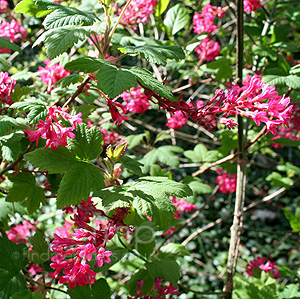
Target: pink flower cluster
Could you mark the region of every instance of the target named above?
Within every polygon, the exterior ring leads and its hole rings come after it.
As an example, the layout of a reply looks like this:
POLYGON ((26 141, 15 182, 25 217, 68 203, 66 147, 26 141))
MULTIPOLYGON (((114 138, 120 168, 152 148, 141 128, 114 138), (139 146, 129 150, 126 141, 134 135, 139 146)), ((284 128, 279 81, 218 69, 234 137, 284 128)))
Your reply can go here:
POLYGON ((193 17, 193 28, 195 33, 200 34, 203 32, 206 32, 210 33, 218 29, 220 27, 215 25, 214 24, 214 18, 218 15, 219 19, 225 17, 225 11, 228 10, 221 7, 219 7, 213 6, 209 4, 202 7, 202 13, 200 14, 196 12, 195 13, 193 17))
POLYGON ((0 24, 0 37, 5 37, 9 39, 12 43, 20 39, 22 39, 26 38, 27 32, 25 31, 27 30, 22 27, 20 22, 18 22, 14 19, 12 19, 10 23, 4 19, 3 19, 1 23, 0 24))
POLYGON ((177 290, 176 292, 177 287, 174 287, 171 283, 167 286, 162 287, 161 284, 164 280, 164 279, 155 278, 155 284, 151 291, 149 295, 142 294, 142 287, 144 283, 144 281, 142 280, 137 282, 138 286, 138 290, 136 291, 136 295, 134 298, 132 297, 128 297, 128 299, 139 299, 137 298, 148 299, 162 299, 166 298, 167 295, 180 295, 180 294, 177 290))
POLYGON ((173 113, 180 110, 199 124, 211 130, 215 125, 215 121, 218 120, 229 128, 234 128, 237 124, 234 120, 228 117, 239 115, 251 118, 258 126, 262 123, 266 123, 267 133, 270 132, 275 136, 277 133, 277 127, 284 125, 288 126, 288 122, 291 117, 291 112, 294 105, 290 105, 290 98, 285 96, 281 97, 275 89, 275 86, 270 86, 266 83, 262 82, 259 76, 255 75, 251 78, 247 78, 244 82, 243 89, 236 85, 232 86, 227 92, 221 89, 217 90, 214 97, 208 100, 204 105, 200 107, 194 104, 188 104, 181 100, 174 102, 161 97, 149 89, 145 90, 146 95, 156 99, 159 106, 173 113))
MULTIPOLYGON (((149 15, 152 14, 157 3, 157 0, 132 0, 132 1, 126 10, 123 16, 121 23, 124 26, 129 26, 135 29, 137 28, 137 24, 142 23, 148 23, 149 15)), ((123 9, 116 6, 115 7, 117 15, 121 15, 120 14, 122 10, 123 9)))
POLYGON ((54 106, 49 108, 48 115, 45 121, 39 119, 39 123, 36 127, 40 128, 36 131, 24 130, 27 136, 30 140, 32 142, 36 141, 38 147, 38 142, 40 137, 47 140, 45 148, 51 147, 52 150, 56 150, 58 146, 67 146, 67 137, 71 138, 75 138, 75 134, 70 132, 77 128, 76 125, 82 123, 81 117, 82 113, 78 113, 77 115, 72 116, 67 113, 68 108, 63 108, 54 106), (66 119, 71 123, 71 127, 64 128, 60 122, 62 118, 66 119))
POLYGON ((182 111, 176 111, 173 115, 172 117, 168 118, 167 117, 167 121, 166 126, 167 126, 171 129, 176 129, 176 130, 181 128, 185 125, 188 118, 182 111))
POLYGON ((195 48, 195 52, 196 52, 201 62, 206 61, 213 61, 220 53, 220 49, 221 47, 219 43, 212 40, 208 38, 206 38, 201 41, 200 45, 199 45, 195 48))
POLYGON ((216 179, 216 182, 219 187, 219 191, 222 193, 227 194, 230 192, 234 192, 236 191, 237 177, 237 176, 238 175, 225 172, 224 173, 222 169, 218 169, 217 172, 219 174, 216 179))
POLYGON ((257 268, 267 273, 271 272, 273 278, 277 278, 282 276, 281 275, 275 262, 272 263, 270 260, 266 260, 266 258, 264 257, 258 257, 258 258, 253 260, 246 266, 247 268, 246 272, 249 276, 253 276, 254 267, 255 268, 257 268))
POLYGON ((141 113, 145 112, 148 108, 150 106, 149 101, 147 97, 141 90, 141 88, 133 88, 135 87, 131 88, 129 92, 128 91, 124 91, 121 95, 121 96, 126 103, 127 101, 127 107, 128 111, 132 112, 141 113))
POLYGON ((246 12, 250 12, 254 11, 258 8, 262 7, 263 6, 259 3, 264 1, 262 0, 244 0, 244 11, 246 12))
POLYGON ((55 235, 56 233, 59 237, 66 238, 70 238, 71 236, 71 232, 73 227, 73 223, 69 221, 65 220, 64 226, 56 228, 55 231, 55 235))
POLYGON ((47 65, 44 67, 39 66, 39 73, 42 81, 46 83, 47 85, 47 91, 49 92, 53 89, 52 85, 61 79, 67 76, 71 72, 64 69, 64 67, 58 64, 54 64, 50 65, 51 61, 49 59, 43 62, 47 65))
POLYGON ((11 101, 10 94, 11 94, 16 83, 16 81, 10 78, 8 73, 6 72, 0 72, 0 98, 1 102, 5 104, 5 103, 9 105, 13 104, 12 99, 11 101))
POLYGON ((103 146, 106 146, 110 144, 115 144, 122 140, 121 139, 120 135, 112 130, 110 131, 105 130, 100 127, 100 129, 103 139, 104 143, 103 146))
POLYGON ((95 267, 102 267, 104 263, 112 263, 110 258, 112 251, 106 251, 107 244, 118 231, 126 232, 131 229, 124 225, 123 220, 128 213, 129 208, 120 208, 115 211, 115 215, 109 216, 105 214, 102 210, 97 209, 90 197, 87 201, 82 201, 79 205, 75 205, 76 209, 69 207, 62 209, 69 213, 74 213, 73 219, 75 226, 79 227, 72 235, 73 238, 69 237, 62 237, 55 233, 50 250, 56 254, 51 259, 52 263, 49 265, 55 270, 54 275, 55 278, 60 278, 59 283, 68 283, 71 290, 76 286, 82 286, 94 283, 96 274, 88 263, 91 262, 94 253, 96 261, 95 267), (101 216, 105 216, 108 220, 105 224, 101 223, 99 228, 95 228, 90 225, 91 219, 96 215, 101 216))
POLYGON ((32 233, 35 231, 36 227, 28 221, 26 219, 23 223, 10 228, 7 234, 9 240, 10 240, 16 243, 16 244, 23 243, 28 243, 29 241, 29 237, 31 237, 32 233))
POLYGON ((3 0, 0 0, 0 14, 5 14, 7 13, 9 9, 9 5, 7 1, 3 0))

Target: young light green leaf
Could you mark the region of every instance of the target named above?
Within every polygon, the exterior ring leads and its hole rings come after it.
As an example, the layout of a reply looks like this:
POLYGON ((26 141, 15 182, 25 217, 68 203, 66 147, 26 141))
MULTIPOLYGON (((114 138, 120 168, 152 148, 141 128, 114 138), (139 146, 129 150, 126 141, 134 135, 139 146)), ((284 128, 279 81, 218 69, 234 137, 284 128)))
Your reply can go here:
POLYGON ((44 21, 43 24, 46 30, 56 28, 62 27, 70 25, 80 25, 84 26, 93 25, 96 19, 95 15, 91 13, 84 12, 74 7, 61 6, 53 12, 48 15, 47 16, 44 21))
POLYGON ((218 151, 215 150, 209 151, 207 149, 203 144, 199 144, 195 146, 194 150, 188 150, 184 152, 185 157, 187 157, 188 158, 190 162, 198 163, 203 162, 214 162, 218 160, 218 155, 219 155, 218 151))
POLYGON ((128 149, 132 149, 141 143, 144 138, 145 136, 146 138, 146 133, 142 133, 140 134, 134 135, 130 135, 126 137, 126 140, 128 144, 128 149))
POLYGON ((100 190, 105 187, 104 182, 104 178, 100 170, 92 164, 83 162, 76 162, 68 171, 64 176, 60 184, 57 197, 57 204, 58 208, 62 208, 68 206, 79 203, 83 200, 87 200, 89 196, 91 191, 96 191, 100 190))
POLYGON ((77 129, 73 131, 75 138, 69 139, 68 143, 68 147, 71 152, 75 154, 79 159, 85 161, 89 161, 97 158, 103 151, 102 147, 103 143, 103 140, 101 132, 98 127, 94 127, 90 128, 85 124, 77 124, 77 129))
POLYGON ((155 9, 155 16, 158 17, 165 11, 168 6, 169 2, 169 0, 158 0, 157 5, 155 9))
POLYGON ((174 35, 186 26, 189 22, 189 13, 188 9, 187 9, 180 4, 177 4, 168 10, 166 17, 164 21, 164 25, 166 26, 172 35, 174 35))
POLYGON ((21 55, 22 54, 22 50, 19 46, 14 43, 11 43, 10 40, 5 37, 0 37, 0 44, 1 48, 5 49, 9 49, 14 51, 18 51, 21 55))
POLYGON ((73 153, 63 146, 59 146, 55 151, 49 148, 45 149, 36 149, 35 151, 25 154, 25 159, 27 160, 36 167, 37 167, 42 171, 48 171, 49 174, 58 173, 62 173, 68 171, 72 166, 72 165, 78 161, 73 153))
POLYGON ((186 176, 183 181, 184 183, 189 185, 189 187, 193 190, 194 194, 209 194, 213 191, 212 190, 211 186, 208 185, 203 183, 200 178, 196 177, 186 176))
POLYGON ((150 46, 147 45, 143 46, 131 46, 121 47, 117 48, 123 53, 126 53, 134 56, 140 54, 142 58, 146 59, 148 62, 155 63, 165 66, 167 63, 167 59, 173 59, 177 60, 184 59, 185 55, 181 47, 175 46, 150 46))
POLYGON ((49 14, 55 9, 62 6, 59 4, 48 1, 42 0, 24 0, 20 2, 16 5, 15 11, 18 13, 28 14, 31 16, 35 16, 39 18, 43 17, 49 14))
POLYGON ((163 254, 164 255, 172 256, 176 259, 179 256, 186 256, 190 255, 190 252, 186 249, 184 245, 173 243, 168 243, 168 244, 162 247, 161 248, 159 254, 158 252, 158 257, 162 252, 163 254))

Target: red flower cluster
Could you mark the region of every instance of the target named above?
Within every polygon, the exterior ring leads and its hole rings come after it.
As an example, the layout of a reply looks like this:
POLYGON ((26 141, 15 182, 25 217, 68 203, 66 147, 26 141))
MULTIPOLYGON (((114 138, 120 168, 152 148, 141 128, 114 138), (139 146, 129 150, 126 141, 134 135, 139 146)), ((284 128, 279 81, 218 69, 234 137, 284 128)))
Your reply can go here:
POLYGON ((0 0, 0 14, 4 14, 8 12, 9 8, 9 6, 8 2, 4 0, 0 0))
POLYGON ((101 210, 97 209, 90 197, 87 201, 82 201, 79 205, 75 205, 76 209, 69 207, 63 209, 67 213, 74 213, 73 219, 75 226, 79 227, 72 235, 73 238, 67 237, 62 237, 54 232, 54 239, 50 250, 56 254, 51 258, 52 262, 50 265, 55 270, 54 277, 60 277, 59 283, 68 283, 71 290, 76 286, 83 286, 87 284, 94 284, 96 273, 92 270, 87 262, 91 261, 94 253, 96 261, 95 267, 102 267, 104 263, 111 263, 110 257, 113 252, 105 250, 108 243, 118 231, 126 232, 132 229, 124 224, 123 220, 128 213, 129 208, 120 208, 115 211, 115 214, 110 217, 101 210), (109 219, 105 224, 101 223, 98 229, 91 226, 91 218, 96 215, 103 216, 109 219))
POLYGON ((270 260, 267 260, 267 262, 265 257, 257 257, 259 258, 255 259, 248 264, 247 263, 247 268, 246 272, 249 276, 253 276, 253 272, 254 268, 257 268, 267 273, 270 272, 271 272, 273 277, 276 278, 281 277, 281 275, 275 262, 272 263, 270 260))
POLYGON ((74 129, 76 129, 76 124, 83 123, 81 118, 82 113, 78 113, 77 115, 72 116, 67 113, 68 108, 63 108, 55 106, 49 108, 48 115, 45 121, 39 120, 39 124, 37 126, 39 129, 36 131, 24 130, 31 142, 36 141, 38 147, 38 142, 40 137, 47 140, 45 148, 51 147, 52 150, 56 150, 59 145, 67 146, 67 137, 71 138, 75 138, 75 134, 71 132, 74 129), (60 120, 61 122, 61 117, 68 120, 72 126, 65 128, 61 125, 60 120))
POLYGON ((16 83, 16 81, 10 78, 8 73, 6 72, 0 72, 0 98, 1 102, 5 104, 5 103, 9 105, 13 104, 12 99, 11 101, 10 94, 11 94, 16 83))
POLYGON ((247 12, 255 11, 258 7, 259 8, 263 6, 258 2, 263 2, 263 0, 244 0, 244 11, 247 12))
POLYGON ((221 47, 219 43, 212 40, 208 38, 206 38, 201 41, 200 45, 199 45, 195 48, 195 52, 196 52, 201 62, 206 61, 213 61, 220 53, 220 49, 221 47))
POLYGON ((217 172, 220 175, 216 177, 216 182, 219 187, 219 191, 222 193, 227 194, 230 192, 234 192, 236 191, 237 177, 237 176, 238 175, 225 172, 224 173, 222 169, 218 169, 217 172))
POLYGON ((173 116, 167 119, 167 121, 166 126, 167 126, 172 129, 178 129, 182 128, 185 125, 188 118, 182 111, 176 111, 173 115, 173 116))
POLYGON ((10 228, 7 234, 9 240, 10 240, 16 243, 16 244, 23 243, 29 243, 29 237, 31 237, 32 233, 35 231, 36 227, 28 221, 25 220, 22 224, 19 224, 15 226, 10 228))
POLYGON ((53 89, 52 85, 61 79, 67 76, 71 72, 64 69, 64 67, 58 64, 51 64, 51 60, 49 59, 43 62, 47 65, 44 67, 39 66, 39 73, 42 81, 46 83, 47 85, 47 91, 49 92, 53 89))
POLYGON ((180 295, 180 294, 177 290, 176 292, 177 287, 174 287, 171 283, 167 286, 162 287, 161 284, 164 280, 164 279, 155 278, 155 284, 151 291, 149 295, 142 294, 142 288, 144 281, 142 280, 137 282, 138 286, 138 290, 136 291, 136 295, 134 298, 132 297, 128 297, 128 299, 135 299, 141 298, 144 299, 162 299, 166 298, 167 295, 180 295))

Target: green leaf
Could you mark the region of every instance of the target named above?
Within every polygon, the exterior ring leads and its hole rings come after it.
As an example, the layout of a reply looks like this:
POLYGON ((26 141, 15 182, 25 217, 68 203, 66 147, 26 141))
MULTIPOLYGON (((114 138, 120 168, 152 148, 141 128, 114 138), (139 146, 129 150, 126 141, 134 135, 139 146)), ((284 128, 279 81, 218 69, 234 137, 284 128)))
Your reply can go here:
POLYGON ((11 43, 10 40, 5 37, 0 37, 0 47, 4 49, 9 49, 14 51, 18 51, 21 55, 22 53, 22 49, 14 43, 11 43))
POLYGON ((168 7, 169 1, 170 0, 158 0, 157 3, 155 10, 155 17, 159 17, 166 9, 168 7))
POLYGON ((105 63, 105 61, 101 59, 97 59, 92 57, 81 57, 79 58, 74 60, 66 64, 65 67, 66 70, 75 71, 81 71, 85 73, 92 73, 98 70, 99 70, 101 64, 105 63))
POLYGON ((294 66, 290 69, 290 74, 297 75, 295 74, 300 74, 300 64, 298 64, 294 66))
POLYGON ((153 260, 150 262, 146 262, 145 266, 149 272, 149 275, 153 278, 163 278, 167 281, 171 283, 175 286, 177 286, 179 278, 180 278, 180 267, 176 261, 175 260, 165 259, 161 259, 153 257, 153 260))
POLYGON ((85 26, 92 25, 95 21, 96 19, 94 14, 84 12, 74 7, 61 6, 56 10, 48 15, 45 19, 43 23, 43 24, 46 30, 51 29, 59 27, 62 27, 70 25, 78 25, 85 26))
POLYGON ((103 140, 101 132, 98 127, 89 128, 87 124, 77 124, 77 129, 73 131, 76 137, 68 140, 68 147, 70 151, 75 154, 78 159, 85 161, 89 161, 97 158, 103 151, 102 147, 103 143, 103 140))
POLYGON ((146 59, 148 62, 155 63, 165 66, 167 63, 167 59, 173 59, 177 60, 184 59, 185 55, 181 47, 175 46, 150 46, 146 45, 144 46, 132 46, 120 47, 118 48, 122 53, 126 53, 134 56, 138 54, 140 54, 142 58, 146 59))
POLYGON ((76 285, 72 290, 68 290, 68 294, 70 295, 72 299, 96 298, 106 299, 110 299, 111 297, 111 293, 110 288, 107 282, 104 278, 100 278, 100 279, 90 286, 89 285, 81 286, 77 287, 76 285))
POLYGON ((213 191, 212 190, 211 186, 208 185, 203 183, 201 179, 197 177, 186 176, 183 181, 186 184, 188 184, 195 194, 209 194, 213 191))
POLYGON ((10 96, 12 100, 14 103, 20 101, 20 99, 23 97, 21 96, 27 95, 32 92, 35 88, 32 86, 25 86, 21 87, 20 84, 16 84, 14 87, 13 91, 10 96))
POLYGON ((132 149, 138 145, 143 141, 144 137, 146 137, 146 133, 141 133, 143 134, 131 135, 127 136, 125 139, 128 144, 128 149, 132 149))
POLYGON ((52 86, 56 86, 60 84, 62 88, 68 87, 69 85, 78 83, 83 81, 82 77, 80 75, 76 74, 71 74, 73 75, 69 75, 59 80, 52 85, 52 86))
POLYGON ((186 249, 184 245, 173 243, 168 243, 168 244, 162 247, 161 248, 159 254, 161 253, 166 254, 175 258, 179 256, 186 256, 190 255, 190 252, 186 249))
POLYGON ((45 197, 43 189, 36 185, 34 176, 30 173, 25 172, 21 172, 16 176, 10 179, 14 183, 12 188, 10 189, 6 199, 7 202, 21 202, 25 201, 27 209, 29 214, 31 214, 36 211, 39 207, 41 203, 45 204, 45 197))
POLYGON ((281 187, 283 186, 287 188, 288 189, 292 186, 294 182, 291 178, 282 176, 281 174, 276 172, 273 172, 265 178, 266 181, 270 181, 273 188, 274 187, 281 187))
POLYGON ((187 157, 190 162, 198 163, 203 162, 214 162, 218 160, 218 151, 215 150, 209 151, 207 149, 203 144, 199 144, 195 146, 194 150, 188 150, 184 152, 184 156, 187 157))
POLYGON ((61 5, 54 3, 46 1, 36 0, 24 0, 20 2, 19 2, 14 10, 18 13, 28 14, 31 16, 35 16, 39 18, 43 17, 52 12, 57 6, 61 6, 61 5))
POLYGON ((144 281, 141 291, 142 291, 142 294, 147 294, 151 291, 154 286, 155 282, 155 278, 154 278, 149 275, 149 271, 145 269, 139 269, 130 279, 127 283, 126 281, 126 286, 128 289, 130 294, 134 296, 135 294, 136 296, 136 292, 138 289, 138 281, 144 281))
POLYGON ((22 290, 27 289, 25 280, 23 276, 20 272, 26 265, 26 262, 23 253, 26 249, 26 246, 23 244, 17 244, 5 238, 0 238, 0 250, 3 258, 0 259, 0 299, 10 299, 10 296, 17 292, 22 290))
POLYGON ((134 74, 129 70, 125 68, 119 68, 111 63, 106 62, 100 64, 99 70, 96 76, 95 75, 95 80, 98 80, 97 85, 102 91, 112 99, 113 99, 120 95, 124 91, 131 88, 132 86, 137 87, 137 83, 134 74))
POLYGON ((289 210, 287 208, 283 208, 284 213, 289 222, 292 229, 296 232, 300 232, 300 218, 295 215, 289 210))
POLYGON ((38 123, 39 120, 45 118, 48 110, 45 102, 42 101, 37 99, 29 99, 31 100, 26 100, 22 102, 14 103, 10 108, 17 109, 20 111, 29 112, 27 116, 29 123, 34 124, 38 123))
POLYGON ((201 65, 201 70, 215 73, 217 81, 218 80, 219 81, 233 77, 233 73, 231 63, 232 62, 228 59, 220 56, 216 58, 215 61, 210 62, 202 66, 201 65))
POLYGON ((35 151, 25 154, 25 159, 27 160, 36 167, 38 167, 42 171, 48 171, 49 174, 58 173, 62 173, 68 171, 77 161, 75 155, 71 152, 64 146, 60 146, 54 151, 49 148, 45 149, 36 149, 35 151))
POLYGON ((57 197, 57 204, 58 208, 62 208, 68 206, 79 203, 83 200, 87 200, 90 194, 91 190, 96 191, 100 190, 105 187, 104 183, 104 179, 100 169, 91 164, 82 162, 76 162, 68 171, 64 176, 60 184, 57 197))
POLYGON ((116 201, 121 206, 131 205, 136 209, 139 214, 149 216, 159 229, 163 230, 168 229, 170 224, 174 219, 175 208, 172 202, 169 198, 169 196, 183 197, 192 195, 192 190, 187 185, 181 184, 164 177, 144 177, 137 180, 130 185, 116 186, 104 189, 98 192, 93 195, 102 198, 102 204, 109 209, 116 208, 116 201))
POLYGON ((286 86, 295 89, 300 89, 300 77, 299 77, 295 75, 283 76, 271 75, 267 75, 262 78, 262 80, 270 85, 274 85, 278 87, 282 86, 286 86))
POLYGON ((43 299, 44 297, 44 295, 40 293, 36 292, 34 292, 34 293, 28 290, 24 290, 19 292, 18 292, 14 294, 9 298, 12 299, 43 299))
POLYGON ((137 67, 132 67, 131 66, 130 71, 143 86, 143 87, 147 87, 161 96, 165 98, 169 99, 173 101, 177 101, 176 100, 170 90, 164 85, 156 79, 154 78, 152 73, 148 70, 137 67))
POLYGON ((20 142, 24 135, 24 133, 22 132, 16 132, 0 137, 1 153, 2 158, 6 161, 13 161, 20 157, 19 156, 21 151, 21 144, 20 142))
POLYGON ((10 220, 10 216, 8 215, 13 215, 16 213, 22 214, 26 213, 26 208, 21 205, 17 203, 9 203, 5 201, 5 198, 0 198, 0 222, 4 227, 8 229, 8 223, 10 220))
POLYGON ((150 166, 159 161, 169 166, 176 167, 178 167, 179 163, 179 158, 174 154, 183 152, 183 149, 177 146, 167 145, 164 146, 160 146, 159 148, 155 148, 153 149, 144 156, 140 161, 142 163, 146 166, 150 166))
POLYGON ((185 27, 189 22, 189 10, 184 7, 180 4, 177 4, 168 10, 165 17, 164 24, 168 29, 172 35, 174 35, 185 27))
POLYGON ((70 25, 72 26, 66 26, 61 28, 57 28, 51 29, 42 34, 36 41, 33 46, 34 47, 44 41, 47 56, 52 59, 67 51, 67 50, 75 45, 79 40, 81 41, 85 40, 85 39, 88 34, 88 28, 80 27, 70 25))
POLYGON ((298 285, 294 284, 289 284, 285 286, 284 290, 280 293, 281 297, 282 298, 287 299, 300 298, 300 294, 298 285))
POLYGON ((122 167, 124 167, 130 171, 131 172, 140 176, 144 175, 143 174, 141 168, 143 165, 139 162, 127 156, 122 156, 120 160, 120 162, 122 165, 122 167))
POLYGON ((296 147, 300 146, 300 141, 298 140, 294 140, 286 138, 280 138, 276 139, 273 139, 272 141, 281 145, 285 146, 289 146, 296 147))
POLYGON ((6 135, 4 134, 8 132, 13 125, 15 127, 18 126, 17 122, 14 118, 4 115, 0 115, 0 136, 6 135))
POLYGON ((34 263, 35 264, 39 264, 48 261, 50 256, 49 247, 45 239, 45 236, 38 230, 37 229, 34 236, 30 238, 30 243, 33 247, 32 250, 28 251, 26 255, 28 259, 34 263))
POLYGON ((272 61, 276 61, 277 59, 277 55, 276 51, 272 50, 269 46, 263 45, 259 46, 255 46, 253 49, 253 53, 259 56, 264 57, 269 57, 272 61))
POLYGON ((172 174, 169 170, 168 172, 161 167, 159 166, 161 165, 156 164, 152 164, 150 170, 150 176, 158 176, 169 177, 167 178, 172 179, 172 174))

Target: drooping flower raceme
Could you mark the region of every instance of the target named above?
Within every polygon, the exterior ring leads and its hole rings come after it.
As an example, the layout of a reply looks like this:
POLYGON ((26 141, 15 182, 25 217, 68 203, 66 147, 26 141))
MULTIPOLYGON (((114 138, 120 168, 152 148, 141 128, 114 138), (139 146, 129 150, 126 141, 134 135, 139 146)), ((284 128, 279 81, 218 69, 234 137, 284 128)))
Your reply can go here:
POLYGON ((39 73, 42 81, 46 83, 47 85, 47 91, 49 92, 53 89, 52 85, 61 79, 67 76, 71 72, 64 69, 62 65, 56 64, 51 64, 51 60, 47 60, 43 62, 47 65, 44 67, 39 66, 39 73))
POLYGON ((259 8, 263 6, 259 3, 264 1, 262 0, 244 0, 244 11, 247 12, 255 11, 258 7, 259 8))
POLYGON ((11 94, 16 83, 16 81, 10 78, 8 73, 4 72, 0 72, 0 99, 2 103, 5 103, 10 105, 13 104, 12 99, 11 101, 10 94, 11 94))
POLYGON ((220 44, 208 38, 206 38, 201 41, 200 45, 199 45, 195 48, 195 52, 196 52, 201 62, 206 61, 213 61, 220 53, 220 44))
POLYGON ((71 132, 76 128, 76 124, 83 123, 81 118, 82 113, 78 113, 77 115, 72 116, 67 113, 68 108, 63 108, 55 106, 49 108, 48 115, 45 121, 39 119, 39 123, 36 127, 40 128, 36 131, 24 130, 31 142, 36 141, 37 145, 40 137, 47 140, 45 148, 51 147, 52 150, 56 150, 58 146, 67 146, 67 137, 71 138, 75 138, 75 134, 71 132), (72 127, 63 127, 61 123, 62 118, 66 119, 71 123, 72 127))
POLYGON ((18 22, 14 19, 13 18, 9 24, 4 18, 0 24, 0 36, 8 38, 12 43, 20 39, 22 39, 26 38, 27 32, 26 34, 26 29, 25 29, 22 27, 20 22, 18 22))
MULTIPOLYGON (((132 0, 132 1, 126 10, 120 23, 124 26, 129 26, 135 29, 137 28, 137 24, 142 23, 148 23, 149 16, 154 12, 154 9, 157 3, 157 0, 132 0)), ((116 10, 116 14, 119 15, 123 9, 116 6, 115 6, 116 10)))
POLYGON ((128 111, 132 112, 141 113, 145 112, 148 108, 150 106, 149 101, 147 97, 141 90, 141 88, 134 88, 134 87, 129 90, 131 91, 124 91, 121 95, 121 96, 126 103, 127 101, 127 107, 128 111))
POLYGON ((173 116, 172 115, 169 119, 168 117, 167 120, 166 126, 167 126, 172 129, 176 129, 176 130, 181 128, 185 125, 188 118, 182 111, 176 111, 173 116))
POLYGON ((125 225, 123 221, 130 208, 120 208, 116 210, 114 215, 110 216, 106 215, 102 210, 97 209, 90 197, 87 201, 82 201, 79 205, 75 205, 75 210, 69 207, 63 208, 70 213, 74 213, 73 219, 74 225, 78 227, 72 235, 72 237, 62 237, 55 233, 53 242, 50 250, 56 254, 51 259, 52 263, 49 265, 55 270, 54 277, 59 278, 59 283, 68 283, 71 290, 75 286, 83 286, 87 284, 94 284, 96 273, 90 269, 90 263, 94 254, 96 260, 95 267, 101 267, 106 263, 111 263, 111 251, 106 250, 106 245, 118 231, 126 232, 132 230, 125 225), (92 218, 97 215, 107 217, 109 220, 105 222, 101 222, 98 228, 92 227, 91 222, 92 218))
POLYGON ((247 268, 246 272, 249 276, 253 276, 254 273, 253 272, 255 268, 257 268, 264 272, 269 273, 269 271, 272 275, 272 277, 276 278, 281 277, 281 275, 275 262, 272 263, 270 260, 266 260, 266 258, 264 257, 258 257, 258 258, 253 260, 246 266, 247 268))

